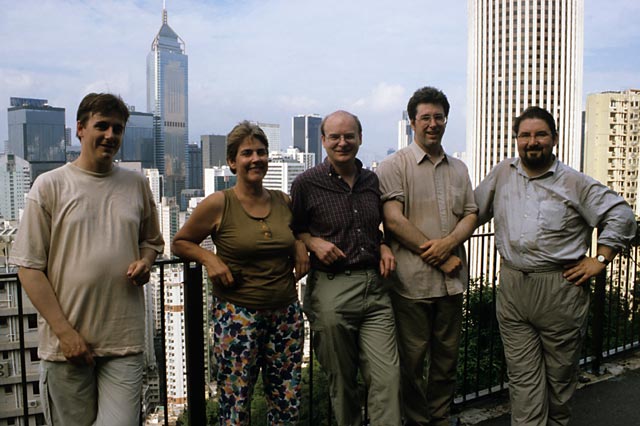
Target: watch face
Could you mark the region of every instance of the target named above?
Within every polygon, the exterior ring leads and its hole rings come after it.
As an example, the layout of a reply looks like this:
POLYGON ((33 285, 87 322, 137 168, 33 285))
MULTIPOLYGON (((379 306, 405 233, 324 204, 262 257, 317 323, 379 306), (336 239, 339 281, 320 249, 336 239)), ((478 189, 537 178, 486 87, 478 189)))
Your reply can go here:
POLYGON ((601 263, 606 264, 608 263, 607 260, 604 255, 598 255, 596 259, 597 259, 597 261, 601 263))

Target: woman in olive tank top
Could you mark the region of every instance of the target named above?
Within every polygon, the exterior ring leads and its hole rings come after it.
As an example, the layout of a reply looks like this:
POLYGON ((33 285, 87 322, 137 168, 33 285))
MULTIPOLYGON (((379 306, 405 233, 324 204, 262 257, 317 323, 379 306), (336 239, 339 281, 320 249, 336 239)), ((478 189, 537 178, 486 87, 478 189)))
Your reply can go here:
POLYGON ((263 180, 268 168, 268 141, 263 131, 257 126, 245 121, 235 126, 227 137, 227 162, 232 172, 238 176, 233 188, 211 194, 198 205, 189 219, 176 235, 172 245, 173 252, 182 258, 199 262, 205 266, 213 287, 214 301, 214 352, 217 364, 217 383, 220 412, 220 425, 249 425, 251 404, 250 398, 258 374, 261 369, 269 409, 267 420, 269 424, 297 424, 301 397, 301 370, 303 339, 303 320, 295 283, 309 270, 309 260, 305 246, 294 237, 289 225, 291 221, 290 201, 286 193, 264 189, 263 180), (215 253, 198 246, 207 236, 211 236, 216 248, 215 253))

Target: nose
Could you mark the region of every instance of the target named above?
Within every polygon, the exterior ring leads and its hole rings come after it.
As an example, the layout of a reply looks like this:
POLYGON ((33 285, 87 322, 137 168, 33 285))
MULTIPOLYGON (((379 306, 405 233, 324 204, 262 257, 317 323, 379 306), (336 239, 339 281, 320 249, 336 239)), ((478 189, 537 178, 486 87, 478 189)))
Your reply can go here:
POLYGON ((106 139, 111 139, 113 136, 114 135, 113 126, 108 126, 104 133, 106 139))

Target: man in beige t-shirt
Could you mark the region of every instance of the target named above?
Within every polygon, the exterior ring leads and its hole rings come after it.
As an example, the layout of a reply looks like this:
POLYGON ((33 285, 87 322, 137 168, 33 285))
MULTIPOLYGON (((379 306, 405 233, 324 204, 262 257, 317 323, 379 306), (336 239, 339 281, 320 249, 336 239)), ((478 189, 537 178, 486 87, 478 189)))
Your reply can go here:
POLYGON ((446 154, 442 146, 442 138, 446 128, 449 106, 446 96, 438 89, 427 87, 417 90, 409 101, 407 109, 415 135, 413 143, 382 161, 377 170, 381 188, 385 229, 391 237, 391 247, 397 262, 397 281, 393 287, 392 298, 395 316, 402 374, 402 406, 405 425, 449 425, 450 407, 455 389, 455 377, 462 318, 462 299, 468 276, 466 258, 462 244, 474 231, 477 218, 477 210, 466 166, 461 161, 446 154), (425 375, 429 379, 425 387, 425 375))
POLYGON ((20 267, 18 274, 24 289, 39 313, 39 355, 41 359, 41 387, 45 416, 49 425, 138 425, 139 419, 144 347, 144 301, 142 285, 148 281, 152 264, 164 245, 159 229, 155 204, 147 182, 141 174, 114 166, 113 160, 120 147, 129 112, 123 101, 114 95, 91 93, 82 100, 77 114, 77 135, 81 142, 81 154, 77 160, 37 177, 29 193, 10 261, 20 267))

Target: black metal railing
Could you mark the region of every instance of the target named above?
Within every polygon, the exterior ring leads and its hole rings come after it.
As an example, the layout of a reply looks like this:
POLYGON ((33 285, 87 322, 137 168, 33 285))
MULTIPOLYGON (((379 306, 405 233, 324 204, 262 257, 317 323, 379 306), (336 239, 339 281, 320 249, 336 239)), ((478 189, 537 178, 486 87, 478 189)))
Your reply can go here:
MULTIPOLYGON (((492 234, 477 234, 471 238, 479 244, 478 256, 487 259, 486 265, 470 280, 464 303, 463 334, 461 343, 458 376, 458 385, 455 402, 458 408, 473 400, 505 390, 506 369, 495 314, 495 303, 498 257, 493 244, 492 234)), ((635 350, 640 346, 640 318, 637 297, 640 293, 640 287, 636 286, 638 270, 638 247, 632 247, 630 252, 620 254, 595 281, 587 336, 583 350, 582 361, 583 367, 599 373, 603 359, 635 350)), ((162 294, 160 310, 164 313, 164 298, 165 268, 169 266, 182 265, 184 276, 184 299, 188 420, 190 425, 206 425, 204 340, 203 323, 209 319, 204 316, 202 265, 186 263, 176 259, 156 262, 162 294)), ((22 304, 19 280, 16 273, 0 274, 0 280, 6 281, 14 278, 18 286, 18 306, 22 395, 23 401, 27 401, 24 334, 22 304)), ((312 413, 317 412, 312 394, 317 377, 313 375, 313 351, 305 378, 308 382, 308 396, 304 401, 310 405, 306 411, 308 424, 314 425, 312 413)), ((166 365, 159 365, 164 408, 165 424, 169 424, 166 385, 166 365)), ((166 360, 164 333, 165 328, 164 315, 161 315, 162 360, 166 360)), ((28 424, 29 407, 23 403, 22 410, 25 424, 28 424)), ((327 420, 331 415, 330 408, 326 412, 327 420)))

